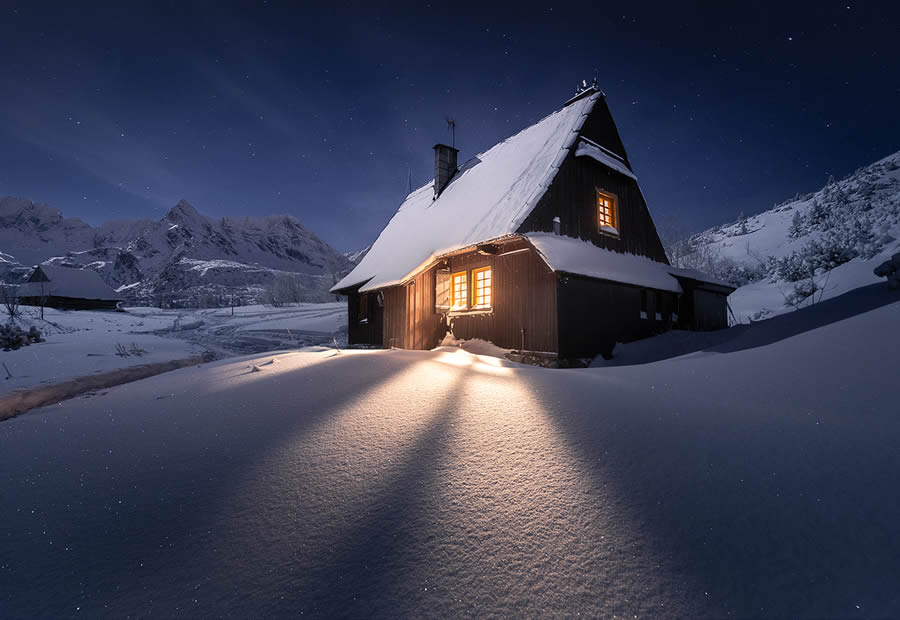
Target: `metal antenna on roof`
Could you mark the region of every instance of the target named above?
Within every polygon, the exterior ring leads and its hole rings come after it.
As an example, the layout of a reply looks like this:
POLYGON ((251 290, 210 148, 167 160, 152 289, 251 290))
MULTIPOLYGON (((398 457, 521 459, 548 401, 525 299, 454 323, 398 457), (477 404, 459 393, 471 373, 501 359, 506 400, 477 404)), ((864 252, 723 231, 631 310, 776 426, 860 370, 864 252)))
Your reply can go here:
POLYGON ((455 149, 455 135, 456 121, 448 117, 445 117, 448 126, 448 130, 451 130, 452 134, 452 139, 451 146, 455 149))
POLYGON ((407 196, 412 193, 411 169, 411 168, 408 167, 408 185, 407 196))

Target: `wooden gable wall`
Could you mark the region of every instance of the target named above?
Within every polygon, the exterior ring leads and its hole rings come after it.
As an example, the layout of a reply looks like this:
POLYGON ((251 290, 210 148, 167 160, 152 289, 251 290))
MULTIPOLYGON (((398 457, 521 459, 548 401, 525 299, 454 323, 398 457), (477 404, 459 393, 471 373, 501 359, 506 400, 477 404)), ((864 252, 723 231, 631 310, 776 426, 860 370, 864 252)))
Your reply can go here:
MULTIPOLYGON (((553 218, 560 217, 560 234, 590 241, 599 247, 615 251, 642 255, 658 261, 668 263, 662 244, 637 182, 633 179, 609 168, 589 157, 576 157, 574 147, 563 162, 556 176, 547 191, 520 227, 517 232, 553 232, 553 218), (598 189, 613 193, 618 198, 617 213, 618 238, 599 231, 596 193, 598 189)), ((580 134, 624 156, 624 149, 605 101, 600 99, 587 119, 580 134)))

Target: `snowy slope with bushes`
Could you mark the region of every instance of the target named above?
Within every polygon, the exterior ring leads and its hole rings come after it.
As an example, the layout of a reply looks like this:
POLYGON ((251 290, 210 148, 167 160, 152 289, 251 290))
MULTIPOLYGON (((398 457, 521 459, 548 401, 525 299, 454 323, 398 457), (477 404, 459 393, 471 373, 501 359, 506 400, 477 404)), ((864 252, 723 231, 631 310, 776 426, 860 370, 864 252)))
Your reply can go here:
POLYGON ((729 299, 737 321, 754 320, 820 301, 879 280, 872 270, 900 249, 900 157, 898 152, 859 170, 839 181, 830 180, 821 190, 790 200, 762 213, 702 232, 667 247, 672 264, 701 269, 741 287, 729 299))

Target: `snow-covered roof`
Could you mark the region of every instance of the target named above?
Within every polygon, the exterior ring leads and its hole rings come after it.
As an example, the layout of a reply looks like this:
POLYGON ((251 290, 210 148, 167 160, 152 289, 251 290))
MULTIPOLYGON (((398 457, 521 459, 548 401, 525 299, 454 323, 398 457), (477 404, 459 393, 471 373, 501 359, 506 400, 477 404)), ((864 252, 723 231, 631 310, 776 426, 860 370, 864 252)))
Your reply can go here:
POLYGON ((548 233, 529 233, 525 236, 537 250, 551 269, 557 271, 666 291, 681 293, 682 289, 677 279, 669 273, 670 266, 642 256, 620 253, 600 248, 587 241, 548 233))
POLYGON ((734 291, 737 287, 729 282, 715 278, 703 272, 697 270, 685 268, 678 268, 669 266, 666 271, 675 276, 728 288, 734 291))
POLYGON ((582 138, 578 143, 575 155, 578 157, 587 156, 610 168, 635 180, 638 180, 634 173, 627 167, 623 161, 607 153, 603 148, 587 139, 582 138))
POLYGON ((681 293, 682 289, 677 278, 684 278, 723 287, 734 290, 734 285, 717 279, 697 270, 674 267, 639 255, 619 253, 598 247, 587 241, 548 233, 529 233, 524 235, 538 251, 551 270, 650 288, 681 293))
POLYGON ((573 102, 466 162, 437 199, 433 199, 433 181, 410 193, 366 255, 352 271, 331 289, 338 290, 361 284, 363 291, 399 284, 440 255, 481 242, 500 238, 515 232, 546 191, 601 92, 597 92, 573 102))
POLYGON ((49 280, 49 286, 45 282, 43 290, 40 282, 27 282, 19 287, 17 294, 22 297, 46 295, 75 298, 103 300, 120 300, 124 299, 121 295, 103 281, 97 272, 86 269, 78 269, 42 263, 39 267, 49 280))

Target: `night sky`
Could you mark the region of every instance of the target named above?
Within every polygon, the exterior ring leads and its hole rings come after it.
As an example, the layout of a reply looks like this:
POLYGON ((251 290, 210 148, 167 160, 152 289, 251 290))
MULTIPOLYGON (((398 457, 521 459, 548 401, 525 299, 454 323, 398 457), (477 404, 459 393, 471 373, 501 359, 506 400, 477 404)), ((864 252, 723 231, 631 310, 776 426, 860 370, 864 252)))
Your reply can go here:
POLYGON ((802 9, 792 3, 725 5, 603 3, 493 6, 447 2, 379 9, 372 3, 334 8, 305 7, 295 3, 69 2, 54 4, 0 0, 0 192, 45 202, 96 225, 106 219, 159 218, 182 197, 213 217, 291 213, 340 251, 361 247, 375 239, 406 193, 409 174, 415 188, 433 176, 433 143, 450 140, 444 117, 455 117, 462 161, 559 108, 582 79, 596 79, 605 92, 651 210, 663 233, 687 233, 766 208, 900 149, 900 11, 895 3, 813 3, 802 9))

